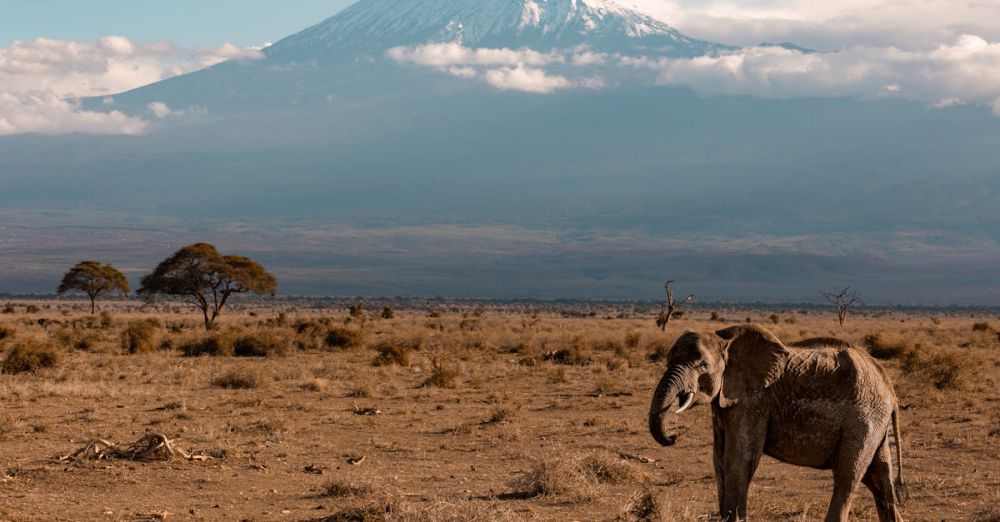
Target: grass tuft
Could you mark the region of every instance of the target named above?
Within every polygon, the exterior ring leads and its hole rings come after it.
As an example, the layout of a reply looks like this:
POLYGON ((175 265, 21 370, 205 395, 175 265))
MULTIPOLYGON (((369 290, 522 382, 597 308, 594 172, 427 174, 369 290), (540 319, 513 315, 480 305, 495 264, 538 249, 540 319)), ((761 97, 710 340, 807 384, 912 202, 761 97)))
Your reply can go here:
POLYGON ((260 372, 247 369, 236 369, 227 371, 227 372, 216 377, 212 381, 212 385, 223 389, 240 390, 261 388, 265 385, 266 381, 264 377, 260 372))
POLYGON ((154 352, 158 349, 157 336, 159 328, 159 322, 155 320, 131 321, 122 331, 119 338, 121 346, 124 352, 131 354, 149 353, 154 352))
POLYGON ((0 372, 7 374, 30 373, 41 369, 55 367, 60 359, 59 354, 52 346, 35 341, 26 340, 14 345, 7 354, 0 366, 0 372))
POLYGON ((337 349, 352 348, 362 346, 365 341, 365 334, 363 330, 343 327, 334 327, 328 331, 324 339, 325 346, 330 349, 337 349))
POLYGON ((291 342, 288 336, 278 331, 263 331, 240 336, 233 343, 233 354, 238 357, 265 357, 286 356, 290 350, 291 342))

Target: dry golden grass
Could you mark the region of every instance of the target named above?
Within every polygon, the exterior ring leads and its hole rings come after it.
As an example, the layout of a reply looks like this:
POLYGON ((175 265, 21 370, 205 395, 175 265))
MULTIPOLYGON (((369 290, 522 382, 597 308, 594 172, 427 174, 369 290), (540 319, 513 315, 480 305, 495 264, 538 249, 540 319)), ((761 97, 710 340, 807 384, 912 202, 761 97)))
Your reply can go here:
MULTIPOLYGON (((722 317, 765 323, 787 343, 813 337, 837 337, 872 350, 894 379, 903 408, 904 466, 912 497, 904 510, 906 520, 995 520, 1000 498, 1000 412, 1000 344, 990 315, 874 313, 855 316, 841 329, 832 313, 737 310, 690 310, 663 334, 653 324, 656 309, 635 313, 630 307, 548 308, 485 307, 476 309, 436 305, 432 312, 397 307, 385 318, 381 306, 358 310, 353 317, 344 309, 234 308, 214 332, 203 331, 198 316, 175 304, 144 311, 125 303, 105 317, 90 317, 81 303, 40 302, 11 304, 12 313, 0 314, 0 346, 4 359, 22 359, 20 346, 40 346, 59 361, 42 371, 0 375, 0 520, 129 520, 152 512, 203 520, 348 520, 459 521, 554 520, 709 521, 716 503, 711 461, 710 411, 699 405, 679 419, 677 447, 658 449, 646 430, 646 409, 671 343, 687 328, 708 334, 722 326, 722 317), (50 458, 76 450, 83 439, 134 440, 146 432, 163 433, 187 449, 216 457, 205 462, 54 464, 50 458), (151 341, 139 331, 149 318, 159 322, 151 341), (78 498, 101 498, 100 502, 79 504, 78 498)), ((784 465, 765 457, 751 491, 751 510, 756 520, 814 520, 822 516, 830 494, 830 473, 784 465)), ((862 489, 855 500, 854 521, 878 520, 870 496, 862 489)))

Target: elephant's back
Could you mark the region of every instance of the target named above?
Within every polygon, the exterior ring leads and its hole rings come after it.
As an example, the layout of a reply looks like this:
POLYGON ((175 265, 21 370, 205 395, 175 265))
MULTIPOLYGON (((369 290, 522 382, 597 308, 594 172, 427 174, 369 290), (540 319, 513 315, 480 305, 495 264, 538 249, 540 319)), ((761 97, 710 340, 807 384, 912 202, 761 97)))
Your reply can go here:
POLYGON ((794 395, 799 398, 815 398, 843 402, 870 405, 874 402, 884 403, 884 406, 893 407, 895 402, 895 395, 888 375, 878 362, 862 349, 851 346, 792 349, 783 377, 778 382, 785 381, 784 386, 789 388, 786 392, 794 395))
POLYGON ((873 429, 885 429, 896 402, 890 386, 886 387, 881 369, 867 355, 856 349, 840 347, 793 350, 784 374, 768 391, 767 403, 770 413, 766 450, 767 454, 789 463, 827 469, 832 457, 846 433, 861 433, 873 429))

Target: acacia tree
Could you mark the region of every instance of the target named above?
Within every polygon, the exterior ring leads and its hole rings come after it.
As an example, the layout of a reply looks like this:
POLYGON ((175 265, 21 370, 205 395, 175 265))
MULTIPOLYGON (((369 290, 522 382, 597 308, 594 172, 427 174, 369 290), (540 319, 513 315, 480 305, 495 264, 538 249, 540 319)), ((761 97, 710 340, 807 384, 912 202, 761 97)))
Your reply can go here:
POLYGON ((860 293, 848 287, 845 288, 831 292, 820 292, 827 301, 834 305, 837 312, 839 323, 842 327, 844 325, 849 311, 854 305, 860 302, 860 293))
POLYGON ((199 243, 184 247, 158 265, 154 271, 142 279, 139 295, 148 300, 161 296, 187 297, 203 313, 205 328, 210 328, 230 297, 234 294, 251 292, 263 296, 276 294, 278 280, 259 264, 246 257, 220 254, 214 246, 206 243, 199 243))
POLYGON ((670 321, 678 312, 681 305, 694 301, 695 297, 693 294, 688 295, 683 302, 677 304, 669 285, 675 281, 671 280, 666 282, 664 286, 666 294, 666 300, 661 306, 661 311, 657 318, 656 323, 661 329, 661 331, 665 331, 670 321))
POLYGON ((96 313, 96 300, 101 294, 112 293, 117 290, 127 297, 130 291, 128 282, 125 276, 110 264, 104 265, 97 261, 83 261, 72 267, 64 276, 56 292, 61 296, 69 292, 84 292, 91 300, 91 314, 96 313))

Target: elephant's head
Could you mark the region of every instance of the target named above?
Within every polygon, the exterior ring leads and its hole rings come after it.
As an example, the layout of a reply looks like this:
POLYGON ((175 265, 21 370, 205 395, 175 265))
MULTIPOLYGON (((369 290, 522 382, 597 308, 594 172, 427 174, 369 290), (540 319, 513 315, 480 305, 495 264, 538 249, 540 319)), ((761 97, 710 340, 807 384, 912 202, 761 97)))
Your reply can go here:
POLYGON ((668 435, 666 424, 670 411, 682 413, 698 402, 718 400, 721 408, 732 407, 775 382, 782 374, 789 355, 787 348, 769 331, 757 325, 740 325, 717 331, 716 337, 687 332, 677 339, 667 356, 667 368, 654 393, 649 415, 649 425, 652 436, 660 445, 669 446, 675 443, 676 435, 668 435))

